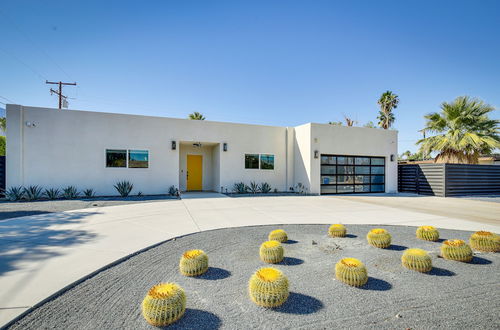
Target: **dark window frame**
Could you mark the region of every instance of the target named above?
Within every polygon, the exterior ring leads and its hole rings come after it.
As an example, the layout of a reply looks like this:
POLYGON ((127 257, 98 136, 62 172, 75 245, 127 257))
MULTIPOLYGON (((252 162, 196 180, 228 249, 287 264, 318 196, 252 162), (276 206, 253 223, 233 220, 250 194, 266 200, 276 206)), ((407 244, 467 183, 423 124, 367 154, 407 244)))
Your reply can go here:
POLYGON ((261 169, 260 168, 260 154, 256 153, 245 153, 244 156, 244 169, 257 170, 261 169), (257 162, 256 167, 247 167, 247 156, 257 156, 257 162))
POLYGON ((108 168, 127 168, 128 160, 128 150, 126 149, 105 149, 105 167, 108 168), (109 166, 108 163, 108 152, 120 153, 124 153, 125 155, 125 157, 124 162, 125 160, 124 166, 109 166))
POLYGON ((335 192, 324 192, 320 191, 320 194, 324 195, 333 194, 343 194, 376 193, 385 192, 386 184, 386 166, 387 162, 386 157, 378 156, 350 155, 326 154, 321 154, 320 159, 320 186, 335 190, 335 192), (349 175, 353 177, 353 183, 338 183, 338 176, 346 176, 346 174, 339 174, 338 166, 353 166, 353 173, 349 175), (369 167, 369 174, 357 174, 356 167, 369 167), (346 186, 353 187, 353 192, 338 192, 338 186, 346 186), (323 159, 328 157, 336 157, 337 160, 336 164, 323 163, 323 159), (364 164, 356 164, 356 158, 369 158, 370 160, 368 165, 364 164), (368 183, 356 183, 356 176, 361 176, 368 177, 368 183), (323 176, 335 177, 334 183, 324 184, 323 182, 323 176), (383 168, 383 174, 372 174, 371 167, 379 167, 383 168), (338 159, 340 157, 344 157, 344 159, 352 158, 353 159, 352 163, 339 164, 338 159), (369 192, 356 191, 356 186, 369 186, 369 192), (323 168, 329 168, 331 167, 335 167, 335 174, 330 174, 323 172, 323 168), (372 177, 383 177, 383 183, 372 183, 372 177), (374 159, 383 160, 383 164, 372 164, 374 159), (373 191, 372 186, 383 187, 382 191, 373 191))

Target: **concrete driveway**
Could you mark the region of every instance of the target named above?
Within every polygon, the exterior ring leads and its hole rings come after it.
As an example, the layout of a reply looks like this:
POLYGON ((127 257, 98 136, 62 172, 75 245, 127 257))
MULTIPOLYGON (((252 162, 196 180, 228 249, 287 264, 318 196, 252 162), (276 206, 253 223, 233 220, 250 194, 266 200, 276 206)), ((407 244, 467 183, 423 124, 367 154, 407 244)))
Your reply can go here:
POLYGON ((474 200, 399 195, 349 196, 304 196, 231 198, 215 193, 195 193, 184 195, 181 200, 86 209, 0 220, 0 317, 0 325, 4 324, 30 307, 73 282, 110 263, 146 247, 178 236, 200 231, 229 227, 269 224, 328 224, 335 223, 408 225, 412 226, 427 225, 451 229, 500 231, 500 204, 474 200))

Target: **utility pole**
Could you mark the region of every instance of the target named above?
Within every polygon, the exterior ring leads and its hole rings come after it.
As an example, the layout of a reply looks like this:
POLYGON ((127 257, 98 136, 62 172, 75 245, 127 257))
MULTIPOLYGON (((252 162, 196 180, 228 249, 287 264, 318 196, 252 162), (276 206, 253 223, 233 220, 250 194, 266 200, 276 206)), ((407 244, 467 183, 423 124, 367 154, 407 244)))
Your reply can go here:
POLYGON ((60 82, 52 82, 46 81, 46 84, 55 84, 59 85, 59 87, 58 91, 55 90, 51 88, 50 90, 51 94, 53 93, 59 96, 59 107, 58 107, 61 111, 63 103, 63 98, 65 99, 68 97, 62 94, 62 86, 65 85, 70 85, 75 86, 77 85, 75 81, 75 83, 67 83, 59 81, 60 82))

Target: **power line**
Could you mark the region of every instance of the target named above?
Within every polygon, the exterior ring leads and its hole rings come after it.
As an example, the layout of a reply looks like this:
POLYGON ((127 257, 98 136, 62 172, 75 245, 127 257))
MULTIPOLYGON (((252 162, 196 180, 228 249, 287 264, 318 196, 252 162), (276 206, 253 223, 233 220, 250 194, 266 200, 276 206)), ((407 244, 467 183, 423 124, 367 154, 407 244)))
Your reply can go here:
POLYGON ((2 48, 0 48, 3 52, 15 59, 19 62, 25 66, 29 69, 42 80, 47 80, 45 76, 40 73, 32 67, 17 57, 11 53, 2 48))
POLYGON ((14 103, 15 103, 15 102, 7 98, 0 95, 0 99, 1 98, 9 102, 14 103))
POLYGON ((23 35, 25 39, 33 45, 42 53, 60 70, 71 80, 74 80, 46 51, 40 47, 39 48, 35 42, 34 42, 32 38, 29 37, 27 33, 22 30, 14 21, 14 20, 10 18, 11 17, 1 10, 0 9, 0 13, 1 13, 9 20, 11 25, 21 34, 23 35))
POLYGON ((53 93, 59 96, 59 109, 62 109, 63 105, 64 103, 65 104, 65 108, 67 108, 67 96, 63 95, 62 92, 62 86, 65 85, 77 86, 76 82, 74 83, 67 83, 59 81, 60 82, 52 82, 46 81, 46 84, 55 84, 59 85, 59 87, 58 91, 55 90, 51 88, 50 90, 51 94, 53 93))

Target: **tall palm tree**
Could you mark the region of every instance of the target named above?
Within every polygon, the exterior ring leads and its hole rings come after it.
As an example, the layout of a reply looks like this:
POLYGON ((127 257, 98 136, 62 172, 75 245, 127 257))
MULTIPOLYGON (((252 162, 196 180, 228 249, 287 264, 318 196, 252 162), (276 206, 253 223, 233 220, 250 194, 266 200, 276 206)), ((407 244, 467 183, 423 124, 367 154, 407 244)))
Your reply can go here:
POLYGON ((496 109, 493 107, 476 98, 471 98, 467 96, 460 96, 450 103, 445 102, 441 104, 441 113, 434 112, 425 116, 426 120, 426 125, 424 131, 433 135, 422 139, 416 142, 420 145, 420 152, 425 155, 429 155, 432 152, 438 152, 434 162, 443 163, 463 163, 474 164, 478 163, 478 157, 482 154, 489 154, 495 149, 500 148, 499 126, 500 121, 491 119, 487 115, 496 109))
POLYGON ((205 120, 205 118, 201 113, 197 112, 192 112, 194 113, 189 114, 188 118, 191 120, 205 120))
POLYGON ((385 91, 381 96, 378 101, 381 109, 377 118, 379 121, 379 126, 385 129, 389 129, 395 120, 395 118, 392 112, 393 109, 396 109, 399 103, 399 97, 391 91, 385 91))

